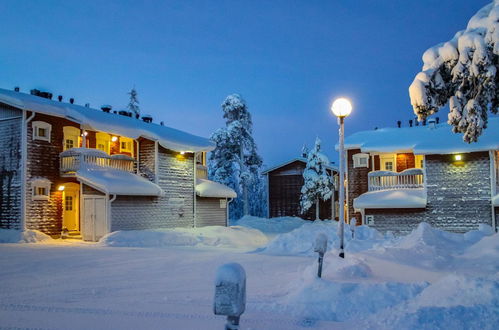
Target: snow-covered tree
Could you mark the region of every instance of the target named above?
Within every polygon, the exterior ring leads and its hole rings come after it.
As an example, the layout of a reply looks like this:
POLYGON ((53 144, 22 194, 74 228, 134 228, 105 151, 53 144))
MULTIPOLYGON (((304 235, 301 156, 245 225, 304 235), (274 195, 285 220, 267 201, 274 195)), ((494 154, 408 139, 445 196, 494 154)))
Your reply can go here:
POLYGON ((210 179, 224 184, 234 189, 239 196, 230 205, 230 218, 235 219, 248 214, 262 216, 266 213, 265 208, 265 195, 261 173, 262 160, 257 151, 257 147, 252 136, 252 119, 245 102, 239 94, 232 94, 227 97, 222 104, 223 116, 226 120, 226 127, 219 129, 211 135, 212 141, 216 144, 216 148, 210 153, 209 170, 210 179))
POLYGON ((138 94, 134 86, 129 93, 127 93, 130 97, 127 109, 133 113, 134 117, 139 116, 140 116, 140 111, 139 102, 137 96, 138 94))
POLYGON ((469 143, 475 142, 487 126, 488 111, 494 114, 498 113, 499 99, 499 0, 495 0, 477 12, 469 21, 466 30, 460 31, 449 41, 435 46, 427 50, 423 55, 423 67, 422 72, 418 73, 409 89, 410 96, 414 111, 419 121, 436 112, 448 102, 450 110, 448 117, 448 123, 452 126, 455 133, 463 133, 463 140, 469 143))
POLYGON ((321 142, 319 138, 316 138, 315 145, 313 149, 308 154, 306 167, 303 173, 304 183, 303 187, 301 189, 301 193, 300 204, 302 213, 305 213, 315 202, 316 208, 316 219, 319 220, 319 201, 322 200, 324 201, 330 199, 332 195, 332 180, 327 171, 327 167, 330 163, 328 157, 320 152, 320 146, 321 142))

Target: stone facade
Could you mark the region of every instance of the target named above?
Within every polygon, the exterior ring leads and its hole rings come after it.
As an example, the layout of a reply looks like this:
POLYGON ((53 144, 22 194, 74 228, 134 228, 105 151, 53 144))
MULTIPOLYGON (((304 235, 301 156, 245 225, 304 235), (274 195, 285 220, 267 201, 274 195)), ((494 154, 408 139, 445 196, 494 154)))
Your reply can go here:
POLYGON ((21 221, 21 187, 22 183, 21 150, 22 112, 14 108, 4 105, 0 105, 0 200, 0 228, 13 229, 20 229, 21 221))
POLYGON ((491 191, 490 176, 490 161, 488 151, 462 154, 463 161, 455 162, 452 155, 427 155, 425 159, 426 167, 427 207, 423 209, 366 209, 365 214, 374 216, 374 228, 383 231, 390 230, 397 233, 406 233, 413 229, 422 221, 429 222, 432 226, 454 232, 465 232, 477 228, 480 223, 492 225, 491 191))
MULTIPOLYGON (((182 227, 194 227, 194 165, 193 154, 180 155, 179 153, 158 146, 158 184, 163 190, 166 195, 159 197, 118 196, 111 206, 111 230, 131 230, 182 227)), ((154 142, 140 139, 140 173, 153 182, 155 178, 154 142)))

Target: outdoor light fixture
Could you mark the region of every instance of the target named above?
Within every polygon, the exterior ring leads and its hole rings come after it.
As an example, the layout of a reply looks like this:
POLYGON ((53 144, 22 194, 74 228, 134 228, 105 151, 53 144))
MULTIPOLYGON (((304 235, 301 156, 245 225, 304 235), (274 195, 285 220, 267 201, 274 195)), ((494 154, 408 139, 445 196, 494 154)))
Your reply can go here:
POLYGON ((86 132, 85 130, 83 133, 84 136, 87 136, 88 134, 87 130, 86 132))
POLYGON ((65 187, 64 185, 60 185, 59 187, 58 185, 58 191, 64 191, 65 187))
POLYGON ((183 155, 186 153, 183 151, 181 151, 180 154, 183 155))
POLYGON ((458 154, 454 156, 455 161, 461 161, 462 159, 462 155, 458 154))
POLYGON ((344 213, 345 207, 344 202, 345 198, 344 177, 345 168, 344 131, 344 118, 350 115, 352 108, 351 102, 345 98, 338 98, 332 103, 331 110, 336 117, 338 117, 339 129, 339 151, 340 155, 339 162, 340 160, 339 173, 339 181, 340 185, 339 190, 339 220, 340 242, 340 251, 339 256, 344 259, 344 213))
POLYGON ((118 137, 114 136, 112 136, 111 140, 112 142, 116 142, 118 139, 118 137))

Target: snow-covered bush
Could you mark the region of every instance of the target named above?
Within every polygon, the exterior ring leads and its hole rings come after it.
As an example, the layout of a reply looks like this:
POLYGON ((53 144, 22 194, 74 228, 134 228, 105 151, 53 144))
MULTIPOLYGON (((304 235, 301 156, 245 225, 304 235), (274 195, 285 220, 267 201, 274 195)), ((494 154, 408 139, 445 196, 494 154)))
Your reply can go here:
POLYGON ((463 133, 463 140, 469 143, 477 141, 482 132, 487 126, 488 111, 496 115, 499 105, 499 51, 499 0, 496 0, 477 12, 470 20, 466 29, 457 33, 450 41, 439 44, 427 50, 423 55, 423 67, 422 72, 418 73, 409 89, 412 106, 417 117, 421 120, 434 113, 449 102, 450 112, 448 116, 448 123, 452 126, 455 133, 463 133))

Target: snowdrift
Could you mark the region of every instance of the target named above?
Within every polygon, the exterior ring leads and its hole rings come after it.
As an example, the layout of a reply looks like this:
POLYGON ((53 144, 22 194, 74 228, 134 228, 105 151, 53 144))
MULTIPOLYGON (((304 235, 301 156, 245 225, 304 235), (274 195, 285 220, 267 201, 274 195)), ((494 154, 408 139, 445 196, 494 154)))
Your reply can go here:
POLYGON ((35 230, 28 230, 24 231, 11 229, 0 229, 0 243, 32 243, 49 242, 53 240, 51 237, 39 231, 35 230))
POLYGON ((253 250, 266 244, 268 240, 266 236, 258 230, 239 226, 228 227, 214 226, 194 228, 178 228, 172 229, 150 230, 117 231, 104 236, 100 241, 101 245, 117 247, 170 247, 175 246, 180 247, 184 246, 199 247, 215 247, 253 250))
POLYGON ((295 229, 300 227, 306 223, 310 223, 310 221, 306 220, 296 217, 285 217, 269 218, 271 219, 251 216, 245 216, 240 219, 235 221, 231 221, 231 225, 243 226, 256 229, 266 234, 272 235, 289 232, 295 229))

